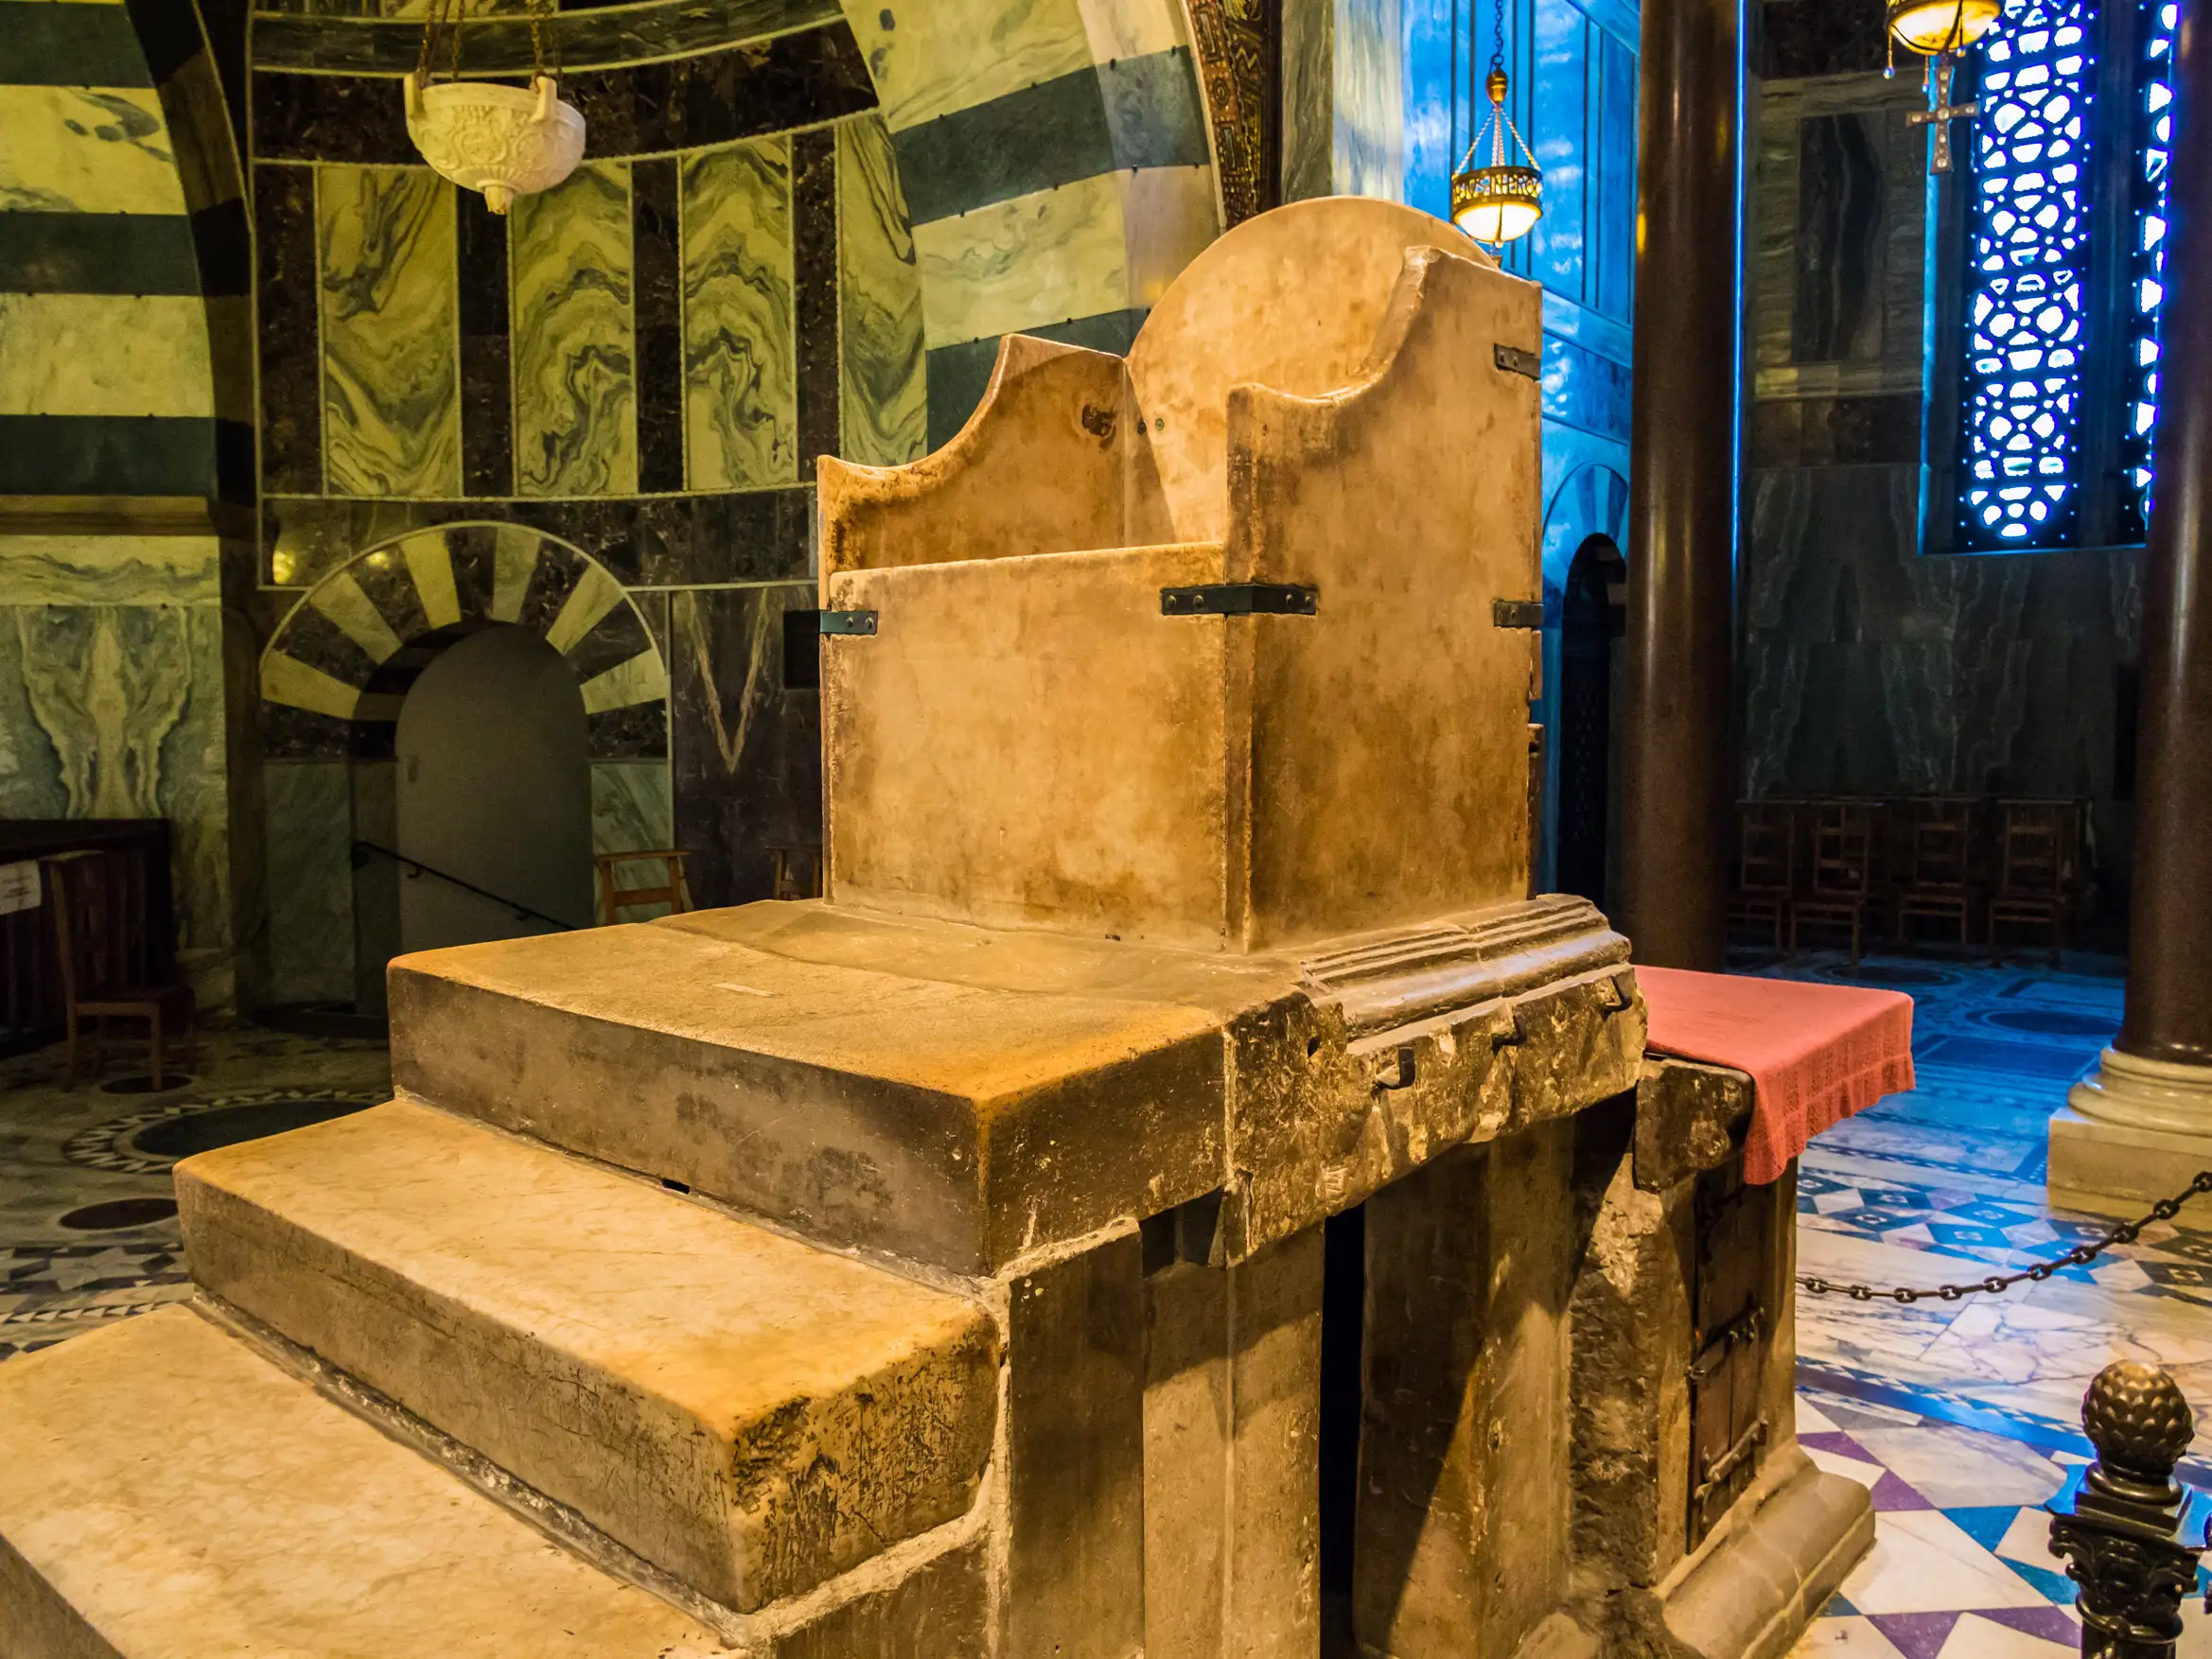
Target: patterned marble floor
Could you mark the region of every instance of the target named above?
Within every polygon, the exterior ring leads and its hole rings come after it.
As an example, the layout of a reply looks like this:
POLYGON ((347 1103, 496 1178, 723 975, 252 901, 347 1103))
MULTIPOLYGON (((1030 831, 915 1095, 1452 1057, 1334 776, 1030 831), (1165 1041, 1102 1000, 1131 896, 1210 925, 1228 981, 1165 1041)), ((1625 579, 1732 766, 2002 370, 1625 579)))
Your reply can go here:
MULTIPOLYGON (((2091 1375, 2115 1356, 2152 1360, 2171 1368, 2198 1407, 2200 1434, 2185 1476, 2212 1486, 2212 1200, 2203 1199, 2098 1262, 2002 1294, 1909 1305, 1799 1295, 1799 1434, 1817 1462, 1870 1487, 1877 1512, 1877 1545, 1798 1646, 1799 1659, 2057 1659, 2078 1650, 2073 1586, 2048 1550, 2045 1503, 2089 1450, 2079 1430, 2080 1399, 2091 1375)), ((1799 1169, 1800 1270, 1882 1286, 1980 1280, 2101 1236, 2115 1219, 2051 1209, 2045 1190, 2046 1121, 2117 1027, 2122 1005, 2118 964, 2069 956, 2068 970, 1874 958, 1854 973, 1833 956, 1746 969, 1782 976, 1892 986, 1915 996, 1917 1086, 1817 1138, 1799 1169)), ((2194 1599, 2185 1609, 2184 1659, 2212 1659, 2212 1622, 2194 1599)))
POLYGON ((139 1045, 113 1042, 107 1083, 62 1090, 59 1047, 0 1061, 0 1360, 184 1296, 187 1288, 169 1172, 176 1160, 211 1144, 311 1122, 380 1100, 389 1092, 389 1062, 381 1042, 298 1037, 236 1024, 202 1031, 196 1047, 171 1062, 185 1069, 167 1090, 148 1091, 139 1045))
MULTIPOLYGON (((1917 1087, 1819 1136, 1802 1161, 1799 1190, 1801 1271, 1885 1287, 1977 1281, 2101 1236, 2115 1218, 2051 1209, 2045 1198, 2045 1126, 2073 1080, 2091 1068, 2120 1020, 2121 984, 2115 973, 1921 961, 1870 961, 1855 982, 1894 984, 1915 997, 1917 1087)), ((2166 1364, 2198 1406, 2200 1475, 2212 1485, 2212 1197, 2203 1199, 2088 1267, 2067 1267, 2041 1285, 1910 1305, 1799 1295, 1797 1328, 1802 1377, 1840 1391, 1994 1430, 2048 1449, 2080 1450, 2079 1402, 2089 1378, 2114 1357, 2166 1364)), ((1821 958, 1764 970, 1852 982, 1840 959, 1821 958)))

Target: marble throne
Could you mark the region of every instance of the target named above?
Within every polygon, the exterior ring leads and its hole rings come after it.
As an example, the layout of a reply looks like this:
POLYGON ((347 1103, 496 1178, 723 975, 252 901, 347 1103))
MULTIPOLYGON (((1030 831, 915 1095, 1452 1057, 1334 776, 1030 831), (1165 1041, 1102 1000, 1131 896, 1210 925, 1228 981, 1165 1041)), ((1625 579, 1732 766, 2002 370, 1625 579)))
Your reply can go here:
POLYGON ((1330 199, 1273 211, 1223 236, 1167 290, 1127 358, 1011 337, 975 417, 943 450, 907 468, 820 467, 828 897, 402 957, 390 969, 395 1101, 348 1119, 189 1160, 177 1179, 199 1301, 0 1368, 0 1624, 22 1653, 771 1654, 782 1659, 1292 1659, 1667 1651, 1720 1659, 1780 1654, 1871 1537, 1866 1493, 1814 1470, 1791 1435, 1790 1187, 1745 1188, 1738 1149, 1750 1093, 1737 1074, 1649 1060, 1629 945, 1584 900, 1527 894, 1538 463, 1539 296, 1441 222, 1383 202, 1330 199))

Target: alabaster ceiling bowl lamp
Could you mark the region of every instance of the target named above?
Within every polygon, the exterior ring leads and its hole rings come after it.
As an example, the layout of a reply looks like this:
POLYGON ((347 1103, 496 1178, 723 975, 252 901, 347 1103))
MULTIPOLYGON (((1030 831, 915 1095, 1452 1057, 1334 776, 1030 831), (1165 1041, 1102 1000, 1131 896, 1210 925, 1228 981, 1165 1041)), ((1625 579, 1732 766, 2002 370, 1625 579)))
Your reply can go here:
POLYGON ((556 79, 546 69, 540 33, 539 0, 534 0, 529 16, 534 72, 529 87, 461 79, 461 21, 447 14, 452 0, 442 0, 426 25, 422 55, 415 69, 405 78, 405 112, 410 137, 431 168, 459 186, 482 192, 492 214, 505 214, 516 197, 549 190, 568 178, 583 156, 587 126, 581 114, 559 96, 556 79), (442 27, 449 30, 451 77, 439 81, 431 68, 442 27))

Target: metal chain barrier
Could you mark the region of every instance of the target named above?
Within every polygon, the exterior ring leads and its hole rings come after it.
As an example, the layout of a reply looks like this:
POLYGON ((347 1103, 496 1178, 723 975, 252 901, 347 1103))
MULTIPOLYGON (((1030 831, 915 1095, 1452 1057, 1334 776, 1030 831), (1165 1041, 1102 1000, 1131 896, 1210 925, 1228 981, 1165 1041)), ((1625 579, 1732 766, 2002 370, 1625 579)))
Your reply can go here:
POLYGON ((2139 1219, 2117 1226, 2094 1245, 2078 1246, 2060 1256, 2005 1275, 1991 1275, 1978 1283, 1917 1288, 1901 1286, 1884 1289, 1865 1284, 1835 1284, 1815 1275, 1799 1275, 1797 1282, 1800 1288, 1815 1295, 1841 1295, 1862 1303, 1884 1298, 1906 1304, 1931 1298, 1952 1302, 1973 1293, 1998 1294, 2022 1282, 2043 1282, 2063 1267, 2087 1266, 2114 1246, 2133 1243, 2144 1228, 2155 1221, 2170 1220, 2189 1199, 2212 1191, 2212 1170, 2200 1171, 2186 1188, 2169 1197, 2159 1200, 2139 1219))

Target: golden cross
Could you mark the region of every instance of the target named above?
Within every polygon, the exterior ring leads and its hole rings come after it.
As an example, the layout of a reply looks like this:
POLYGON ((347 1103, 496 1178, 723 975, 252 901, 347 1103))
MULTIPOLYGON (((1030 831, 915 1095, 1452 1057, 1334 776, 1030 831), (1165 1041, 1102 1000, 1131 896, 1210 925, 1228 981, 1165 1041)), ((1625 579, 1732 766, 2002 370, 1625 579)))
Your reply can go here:
POLYGON ((1971 100, 1956 105, 1949 100, 1954 61, 1947 52, 1931 63, 1928 80, 1930 109, 1907 114, 1907 124, 1931 126, 1932 145, 1929 168, 1932 175, 1951 171, 1952 149, 1949 122, 1956 118, 1973 116, 1978 113, 1978 103, 1971 100))

